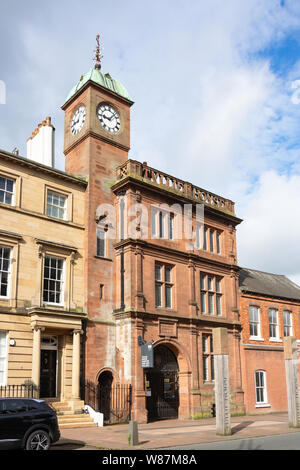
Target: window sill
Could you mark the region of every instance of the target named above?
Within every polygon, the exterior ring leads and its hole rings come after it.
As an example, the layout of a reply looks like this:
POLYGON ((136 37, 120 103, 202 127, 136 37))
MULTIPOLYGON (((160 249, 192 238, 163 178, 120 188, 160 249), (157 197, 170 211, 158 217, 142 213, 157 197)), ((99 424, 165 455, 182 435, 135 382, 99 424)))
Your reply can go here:
POLYGON ((170 312, 172 312, 176 313, 178 311, 172 308, 172 307, 156 306, 155 305, 155 309, 158 310, 170 312))
POLYGON ((283 340, 279 338, 270 338, 269 341, 272 342, 281 342, 281 344, 283 340))
POLYGON ((94 258, 99 259, 105 260, 107 261, 112 261, 110 262, 114 261, 110 258, 103 256, 95 255, 94 258))
POLYGON ((265 403, 261 404, 256 404, 255 407, 258 408, 270 408, 271 406, 271 404, 265 403))
POLYGON ((64 309, 65 305, 63 304, 54 303, 48 302, 43 302, 43 307, 47 308, 48 307, 63 309, 64 309))
POLYGON ((264 338, 254 336, 250 336, 249 339, 249 340, 258 341, 264 341, 264 338))

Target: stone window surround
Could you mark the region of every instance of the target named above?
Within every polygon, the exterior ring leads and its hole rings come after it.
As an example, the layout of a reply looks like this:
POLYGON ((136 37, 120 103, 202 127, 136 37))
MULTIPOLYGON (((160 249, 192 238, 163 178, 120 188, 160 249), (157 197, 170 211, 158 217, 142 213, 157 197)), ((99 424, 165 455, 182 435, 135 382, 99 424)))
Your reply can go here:
POLYGON ((22 179, 20 175, 6 171, 5 172, 2 168, 1 171, 0 176, 14 181, 13 195, 13 199, 12 204, 10 204, 0 203, 4 205, 4 206, 15 207, 20 207, 21 205, 21 191, 22 179))
POLYGON ((44 215, 50 218, 55 220, 59 220, 71 222, 73 221, 73 193, 62 189, 61 188, 54 185, 45 184, 44 195, 44 205, 43 203, 44 211, 44 215), (47 215, 47 200, 48 192, 56 193, 57 194, 65 197, 66 199, 65 206, 65 216, 63 219, 58 217, 54 217, 47 215))
POLYGON ((40 286, 37 290, 37 296, 35 300, 35 305, 41 307, 45 306, 52 308, 67 310, 71 310, 72 308, 76 308, 76 306, 73 302, 74 268, 77 252, 77 248, 57 243, 39 239, 35 239, 38 246, 39 266, 37 270, 37 286, 40 286), (44 270, 44 261, 46 256, 64 259, 64 264, 65 274, 64 283, 63 304, 51 304, 43 302, 43 292, 44 270))
POLYGON ((0 245, 11 249, 10 275, 9 286, 9 292, 7 297, 1 297, 0 300, 1 303, 10 307, 17 307, 17 286, 18 270, 19 248, 19 244, 22 239, 21 235, 10 232, 0 230, 0 245))

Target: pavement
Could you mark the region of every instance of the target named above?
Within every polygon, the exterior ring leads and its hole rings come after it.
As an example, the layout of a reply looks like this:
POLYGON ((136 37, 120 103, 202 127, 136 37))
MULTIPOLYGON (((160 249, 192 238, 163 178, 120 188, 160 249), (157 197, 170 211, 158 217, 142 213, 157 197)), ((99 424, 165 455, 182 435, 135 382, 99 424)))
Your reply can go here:
POLYGON ((50 448, 54 450, 149 450, 187 446, 189 445, 209 443, 239 439, 252 439, 256 437, 295 433, 300 433, 300 428, 288 428, 288 413, 273 414, 237 417, 231 417, 232 436, 216 436, 215 418, 196 420, 167 420, 138 425, 139 439, 139 444, 131 447, 128 443, 129 424, 110 425, 101 427, 61 429, 61 439, 50 448))

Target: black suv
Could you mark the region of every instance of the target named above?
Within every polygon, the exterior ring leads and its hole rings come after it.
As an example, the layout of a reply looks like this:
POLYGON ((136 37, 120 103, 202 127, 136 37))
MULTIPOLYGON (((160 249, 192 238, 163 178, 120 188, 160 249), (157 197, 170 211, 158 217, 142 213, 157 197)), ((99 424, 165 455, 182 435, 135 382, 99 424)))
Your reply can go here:
POLYGON ((46 402, 42 400, 23 398, 0 398, 0 449, 22 448, 28 450, 48 450, 51 444, 57 441, 60 437, 60 433, 58 425, 56 413, 46 402))

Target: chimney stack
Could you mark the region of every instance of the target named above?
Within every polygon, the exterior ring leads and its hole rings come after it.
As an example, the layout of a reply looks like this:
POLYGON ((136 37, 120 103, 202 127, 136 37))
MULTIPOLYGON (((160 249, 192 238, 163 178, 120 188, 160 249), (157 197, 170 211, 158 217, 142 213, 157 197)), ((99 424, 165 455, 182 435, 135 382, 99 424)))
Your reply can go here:
POLYGON ((54 135, 55 129, 51 122, 51 117, 48 117, 39 124, 37 128, 33 131, 32 136, 27 139, 27 158, 41 164, 52 167, 54 166, 54 135))

